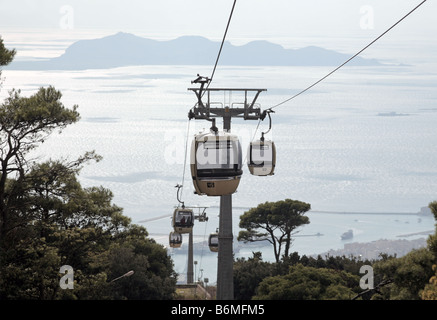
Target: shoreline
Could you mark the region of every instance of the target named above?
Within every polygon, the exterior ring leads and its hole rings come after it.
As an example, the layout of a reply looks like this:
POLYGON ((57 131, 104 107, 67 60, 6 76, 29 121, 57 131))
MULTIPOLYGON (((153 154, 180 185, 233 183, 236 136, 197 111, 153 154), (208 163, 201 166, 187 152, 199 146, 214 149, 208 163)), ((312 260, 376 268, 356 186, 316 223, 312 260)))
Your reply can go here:
POLYGON ((332 249, 316 255, 312 255, 313 257, 322 256, 320 257, 339 256, 351 256, 366 260, 379 260, 381 254, 395 255, 398 258, 403 256, 414 250, 424 248, 427 246, 427 240, 424 238, 410 240, 404 239, 388 240, 390 239, 381 239, 369 242, 355 242, 344 244, 343 249, 332 249))

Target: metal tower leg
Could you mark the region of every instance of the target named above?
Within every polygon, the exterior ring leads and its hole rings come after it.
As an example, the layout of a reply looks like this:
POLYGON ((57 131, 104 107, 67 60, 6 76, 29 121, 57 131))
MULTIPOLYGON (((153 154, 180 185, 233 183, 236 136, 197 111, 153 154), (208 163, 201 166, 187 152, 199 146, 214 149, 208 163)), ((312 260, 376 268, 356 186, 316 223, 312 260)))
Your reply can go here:
POLYGON ((187 284, 191 284, 194 283, 193 278, 193 235, 192 230, 189 234, 189 238, 188 255, 188 259, 187 278, 187 284))
POLYGON ((233 245, 232 222, 232 195, 220 196, 220 208, 219 231, 218 237, 219 243, 218 259, 217 278, 217 300, 233 300, 234 296, 233 283, 233 245))

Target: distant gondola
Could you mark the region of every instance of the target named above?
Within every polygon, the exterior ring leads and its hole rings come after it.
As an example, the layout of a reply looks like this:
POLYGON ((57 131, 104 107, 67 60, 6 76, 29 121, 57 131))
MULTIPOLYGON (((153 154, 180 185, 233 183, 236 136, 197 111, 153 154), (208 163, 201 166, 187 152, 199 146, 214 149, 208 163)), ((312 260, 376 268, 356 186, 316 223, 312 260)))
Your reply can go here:
POLYGON ((169 235, 169 243, 170 247, 175 248, 177 248, 181 247, 182 243, 182 234, 175 232, 171 232, 169 235))
POLYGON ((194 225, 194 217, 193 210, 184 208, 177 208, 174 210, 172 222, 173 226, 175 232, 180 233, 189 233, 191 232, 194 225))
POLYGON ((235 192, 239 184, 242 173, 242 159, 241 146, 237 136, 226 132, 212 131, 212 132, 195 135, 192 143, 191 154, 191 171, 195 192, 200 195, 216 196, 229 195, 235 192))
POLYGON ((248 148, 247 163, 249 170, 252 175, 260 176, 264 176, 273 175, 276 163, 276 148, 274 142, 269 140, 265 140, 264 135, 270 131, 272 126, 272 121, 270 113, 274 112, 270 109, 265 111, 264 111, 262 119, 267 115, 269 118, 269 127, 268 131, 262 133, 261 138, 255 142, 251 142, 248 148))
POLYGON ((218 234, 217 232, 209 234, 208 243, 210 251, 214 252, 218 252, 219 243, 218 234))
POLYGON ((274 142, 269 140, 265 140, 263 139, 256 141, 250 143, 248 150, 247 163, 249 170, 252 175, 261 176, 273 175, 276 163, 276 148, 274 142))

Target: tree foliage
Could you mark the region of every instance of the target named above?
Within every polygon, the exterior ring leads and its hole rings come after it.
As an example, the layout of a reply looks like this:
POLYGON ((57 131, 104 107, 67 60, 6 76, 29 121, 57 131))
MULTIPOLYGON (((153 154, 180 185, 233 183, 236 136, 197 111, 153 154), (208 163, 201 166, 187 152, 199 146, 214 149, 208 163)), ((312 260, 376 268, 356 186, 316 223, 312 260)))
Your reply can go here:
POLYGON ((257 206, 244 213, 240 218, 239 226, 243 229, 238 236, 238 240, 247 242, 266 241, 270 242, 273 246, 276 261, 279 262, 282 250, 284 247, 284 256, 287 257, 291 246, 293 231, 300 226, 309 223, 309 218, 303 215, 310 209, 310 204, 295 200, 287 199, 286 200, 275 202, 266 202, 257 206))
MULTIPOLYGON (((428 247, 414 250, 402 257, 390 256, 382 252, 379 259, 375 261, 365 261, 352 257, 335 257, 331 256, 314 258, 305 256, 301 257, 295 252, 284 257, 275 263, 267 263, 262 261, 259 253, 249 260, 239 259, 235 262, 234 288, 240 290, 240 296, 235 291, 235 298, 240 299, 337 299, 365 298, 389 300, 437 300, 437 225, 436 223, 436 233, 428 237, 428 247), (374 281, 375 289, 367 293, 359 287, 360 269, 364 264, 374 267, 374 281), (341 275, 341 280, 332 276, 334 275, 341 275)), ((251 217, 250 224, 259 221, 267 221, 260 219, 267 216, 267 210, 258 210, 259 215, 251 217)), ((429 205, 437 221, 437 200, 429 205)), ((260 237, 269 235, 259 233, 260 237)))
MULTIPOLYGON (((61 103, 61 93, 52 87, 39 89, 37 93, 29 97, 23 97, 19 90, 12 90, 8 98, 0 106, 0 299, 171 299, 175 290, 176 275, 173 269, 173 264, 164 247, 149 239, 146 228, 132 224, 130 219, 123 215, 123 210, 112 203, 113 195, 111 191, 102 187, 83 188, 77 179, 82 167, 91 161, 98 161, 102 158, 91 151, 74 160, 51 160, 41 163, 28 160, 29 152, 40 145, 52 132, 61 130, 80 119, 76 104, 70 110, 61 103), (74 273, 73 289, 62 289, 60 285, 60 268, 65 265, 72 266, 74 273), (112 281, 130 270, 135 271, 131 277, 112 281)), ((5 50, 0 41, 0 64, 6 64, 12 60, 14 52, 5 50)))
MULTIPOLYGON (((436 233, 428 237, 428 247, 414 250, 402 257, 398 258, 394 257, 382 259, 375 264, 375 271, 382 280, 392 279, 393 283, 389 286, 383 288, 381 291, 383 299, 400 300, 411 300, 428 299, 432 300, 437 299, 437 286, 436 275, 437 253, 437 223, 436 226, 436 233)), ((433 202, 428 205, 437 221, 437 202, 433 202)))
POLYGON ((15 49, 9 50, 11 49, 7 49, 4 45, 3 40, 0 36, 0 66, 4 66, 9 64, 13 59, 16 53, 16 51, 15 49))
MULTIPOLYGON (((16 53, 16 50, 14 49, 11 50, 7 49, 4 45, 3 40, 0 36, 0 67, 8 65, 13 59, 16 53)), ((2 71, 0 68, 0 88, 1 90, 2 83, 2 79, 1 77, 2 71)))
MULTIPOLYGON (((61 104, 61 93, 50 86, 49 88, 40 88, 38 92, 30 97, 22 97, 19 91, 12 91, 4 103, 0 105, 0 238, 15 227, 9 221, 13 214, 10 210, 16 210, 16 205, 10 204, 18 199, 22 191, 26 187, 22 184, 26 174, 32 167, 32 163, 28 163, 26 157, 30 150, 35 148, 55 130, 62 130, 66 126, 77 121, 79 117, 76 106, 71 110, 61 104)), ((78 160, 82 162, 91 158, 89 156, 78 160)))
POLYGON ((247 260, 243 258, 238 259, 234 264, 234 295, 235 299, 240 300, 250 300, 255 294, 257 288, 260 282, 265 278, 274 275, 272 266, 270 263, 262 261, 261 252, 253 253, 253 258, 250 258, 247 260))
POLYGON ((288 274, 266 278, 260 283, 257 294, 253 299, 260 300, 350 300, 355 294, 351 287, 355 285, 359 282, 359 277, 343 271, 339 271, 331 269, 323 268, 306 267, 301 264, 290 267, 288 274))
MULTIPOLYGON (((437 223, 436 224, 436 230, 434 234, 429 236, 428 241, 428 247, 431 252, 434 256, 434 263, 432 267, 433 274, 429 280, 421 294, 421 298, 425 300, 437 300, 437 223)), ((437 200, 429 204, 430 209, 433 214, 436 221, 437 222, 437 200)))
MULTIPOLYGON (((266 262, 262 260, 262 256, 260 252, 254 252, 252 258, 247 259, 241 258, 237 259, 234 264, 234 295, 236 300, 246 300, 258 298, 261 283, 267 278, 276 277, 282 282, 283 278, 289 274, 290 268, 300 265, 304 267, 312 268, 314 272, 319 269, 323 272, 331 269, 333 273, 344 274, 347 279, 351 280, 344 283, 347 288, 347 297, 339 294, 337 297, 341 299, 350 299, 353 292, 354 296, 360 292, 359 283, 359 271, 362 265, 372 265, 375 261, 362 260, 352 256, 348 257, 344 256, 327 256, 323 259, 320 255, 316 257, 301 256, 295 251, 287 257, 283 257, 278 263, 266 262)), ((282 295, 284 293, 274 293, 275 289, 273 285, 268 289, 268 296, 282 295)), ((334 287, 329 290, 329 300, 335 297, 334 293, 334 287)), ((280 299, 297 299, 297 296, 294 298, 284 296, 280 299)), ((323 295, 317 299, 328 298, 328 295, 323 295)), ((292 290, 297 290, 297 287, 292 290)), ((346 288, 341 288, 340 291, 346 288)))
POLYGON ((380 277, 382 282, 387 279, 392 279, 393 283, 390 285, 385 287, 381 290, 382 296, 379 298, 394 300, 417 300, 421 299, 420 295, 425 285, 432 275, 432 267, 434 258, 430 251, 426 248, 414 250, 402 257, 398 258, 393 257, 379 261, 374 264, 374 272, 380 277))
POLYGON ((77 178, 80 161, 66 163, 58 161, 50 161, 42 164, 35 164, 30 171, 19 180, 9 180, 8 186, 13 187, 18 198, 7 203, 15 208, 9 208, 9 230, 3 236, 1 244, 1 266, 0 297, 8 299, 170 299, 175 289, 176 278, 172 263, 164 247, 147 238, 147 231, 142 227, 132 224, 129 218, 123 215, 122 209, 112 203, 113 194, 103 187, 82 188, 77 178), (59 268, 63 265, 73 266, 75 279, 74 290, 61 290, 59 284, 60 277, 59 268), (111 280, 130 270, 135 271, 133 276, 111 283, 111 280))

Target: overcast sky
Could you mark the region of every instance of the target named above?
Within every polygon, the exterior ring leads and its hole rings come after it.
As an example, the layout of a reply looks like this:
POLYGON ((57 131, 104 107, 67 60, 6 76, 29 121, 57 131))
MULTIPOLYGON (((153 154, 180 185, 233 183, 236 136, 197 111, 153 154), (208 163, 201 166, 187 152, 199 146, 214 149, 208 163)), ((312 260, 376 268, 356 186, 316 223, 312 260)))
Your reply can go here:
MULTIPOLYGON (((161 0, 157 1, 145 0, 36 0, 0 0, 0 32, 17 28, 47 28, 54 31, 79 32, 90 30, 99 30, 132 32, 142 36, 174 38, 183 35, 201 35, 216 39, 221 38, 234 0, 161 0)), ((237 0, 236 6, 229 34, 229 40, 240 39, 296 37, 309 36, 313 37, 336 36, 370 36, 381 32, 422 1, 420 0, 237 0)), ((425 4, 393 32, 393 36, 431 36, 437 34, 437 25, 435 16, 437 12, 437 0, 428 0, 425 4)))
MULTIPOLYGON (((129 32, 138 36, 160 40, 168 40, 187 35, 199 35, 219 42, 222 38, 234 0, 226 0, 64 0, 0 0, 0 35, 7 46, 19 50, 15 60, 24 60, 55 57, 61 55, 69 45, 78 40, 99 38, 121 32, 129 32)), ((294 49, 312 45, 351 54, 365 46, 419 4, 423 0, 237 0, 227 39, 235 45, 241 45, 253 40, 267 40, 294 49)), ((433 61, 437 53, 437 21, 435 16, 437 12, 437 0, 428 0, 421 7, 369 49, 360 55, 366 57, 399 61, 408 64, 411 56, 424 55, 424 59, 433 61)))

